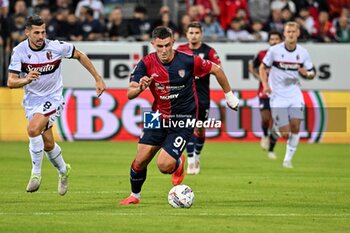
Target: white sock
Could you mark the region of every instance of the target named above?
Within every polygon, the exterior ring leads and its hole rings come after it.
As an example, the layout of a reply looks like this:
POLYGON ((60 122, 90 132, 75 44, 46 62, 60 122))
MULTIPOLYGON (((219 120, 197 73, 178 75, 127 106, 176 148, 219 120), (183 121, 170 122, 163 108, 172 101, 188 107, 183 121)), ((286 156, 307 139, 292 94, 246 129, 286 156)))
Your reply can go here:
POLYGON ((200 161, 200 154, 194 153, 195 162, 196 161, 200 161))
POLYGON ((140 197, 140 193, 131 193, 131 195, 140 200, 141 196, 140 197))
POLYGON ((297 148, 297 146, 299 142, 299 138, 300 138, 299 134, 290 134, 287 144, 286 148, 286 152, 285 156, 284 161, 291 161, 297 148))
POLYGON ((43 139, 41 135, 34 137, 29 137, 29 151, 31 156, 32 164, 32 173, 36 175, 41 176, 41 169, 43 156, 44 144, 43 139))
POLYGON ((50 151, 46 152, 46 155, 48 159, 57 169, 60 174, 65 174, 67 170, 66 169, 66 164, 63 159, 62 154, 61 148, 60 148, 58 144, 55 143, 54 149, 50 151))
POLYGON ((195 163, 195 156, 191 156, 193 157, 188 157, 188 162, 189 164, 194 163, 195 163))

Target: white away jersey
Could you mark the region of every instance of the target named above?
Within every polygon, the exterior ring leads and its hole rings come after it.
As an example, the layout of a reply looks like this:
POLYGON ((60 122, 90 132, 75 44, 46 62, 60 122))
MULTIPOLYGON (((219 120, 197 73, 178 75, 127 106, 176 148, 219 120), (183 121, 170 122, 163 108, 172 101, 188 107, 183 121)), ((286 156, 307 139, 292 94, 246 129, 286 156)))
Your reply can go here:
POLYGON ((25 98, 29 96, 33 97, 50 96, 61 96, 63 87, 61 72, 61 58, 71 58, 74 53, 74 47, 72 44, 60 41, 45 40, 45 46, 39 50, 35 50, 30 48, 28 39, 27 39, 16 46, 13 50, 9 67, 9 73, 14 73, 19 74, 21 78, 25 77, 31 70, 38 70, 41 74, 38 79, 24 86, 25 94, 25 98))
POLYGON ((310 72, 313 68, 313 64, 311 62, 309 54, 306 49, 299 45, 292 51, 287 50, 284 42, 281 43, 276 45, 269 48, 269 49, 263 60, 263 62, 266 66, 271 67, 269 74, 268 81, 273 95, 285 97, 290 97, 301 94, 299 78, 301 77, 298 71, 298 67, 303 67, 310 72))

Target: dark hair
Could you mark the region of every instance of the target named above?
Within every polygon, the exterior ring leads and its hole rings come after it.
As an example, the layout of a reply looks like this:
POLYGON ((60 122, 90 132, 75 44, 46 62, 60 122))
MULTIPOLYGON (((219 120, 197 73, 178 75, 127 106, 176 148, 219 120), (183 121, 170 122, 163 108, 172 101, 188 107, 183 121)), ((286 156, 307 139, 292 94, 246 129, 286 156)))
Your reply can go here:
POLYGON ((86 13, 90 16, 93 16, 94 14, 94 12, 92 8, 88 6, 82 6, 86 9, 86 13))
POLYGON ((140 13, 147 14, 147 10, 144 6, 140 5, 136 5, 138 6, 135 6, 134 11, 136 13, 140 13))
POLYGON ((279 40, 283 40, 282 34, 278 31, 274 30, 271 30, 268 34, 268 41, 269 41, 272 35, 276 35, 281 39, 279 40))
POLYGON ((164 39, 169 37, 173 38, 173 33, 171 29, 167 27, 163 26, 159 26, 155 28, 152 33, 152 38, 154 39, 158 38, 160 39, 164 39))
POLYGON ((30 29, 33 25, 38 26, 40 26, 44 24, 44 22, 40 16, 36 15, 34 15, 27 17, 27 18, 25 27, 30 29))
POLYGON ((202 30, 202 24, 201 26, 200 22, 194 21, 196 22, 191 22, 187 27, 187 32, 189 28, 198 28, 201 32, 202 30))

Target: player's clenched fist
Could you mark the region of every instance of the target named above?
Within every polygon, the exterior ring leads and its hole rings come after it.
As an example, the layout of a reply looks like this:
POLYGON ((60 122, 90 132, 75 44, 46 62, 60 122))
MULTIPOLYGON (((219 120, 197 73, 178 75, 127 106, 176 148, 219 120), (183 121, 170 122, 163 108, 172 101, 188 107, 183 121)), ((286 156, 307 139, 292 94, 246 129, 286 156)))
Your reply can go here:
POLYGON ((30 71, 26 77, 28 81, 28 83, 30 83, 34 80, 35 80, 39 79, 39 75, 42 74, 38 71, 36 71, 32 70, 34 71, 30 71))
POLYGON ((141 91, 145 90, 151 83, 153 79, 153 75, 150 77, 145 76, 141 78, 139 83, 140 85, 139 87, 141 91))
POLYGON ((232 109, 236 111, 238 110, 239 100, 231 91, 227 93, 225 93, 225 95, 226 101, 228 106, 232 109))

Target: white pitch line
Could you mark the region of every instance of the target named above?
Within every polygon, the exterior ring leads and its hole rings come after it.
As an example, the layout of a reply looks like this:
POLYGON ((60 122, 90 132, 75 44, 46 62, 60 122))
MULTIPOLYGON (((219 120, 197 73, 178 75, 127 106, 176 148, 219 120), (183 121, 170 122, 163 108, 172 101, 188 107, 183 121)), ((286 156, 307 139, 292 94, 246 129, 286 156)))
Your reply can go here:
MULTIPOLYGON (((74 194, 125 194, 125 193, 129 194, 130 192, 130 190, 125 190, 121 191, 122 190, 118 191, 68 191, 68 195, 69 193, 74 194)), ((10 191, 8 192, 0 192, 0 195, 23 194, 30 194, 25 191, 10 191)), ((57 194, 57 191, 40 191, 40 190, 35 193, 39 194, 57 194)), ((159 191, 155 190, 153 191, 147 191, 147 193, 160 193, 159 191)), ((203 193, 200 191, 196 191, 196 193, 203 193)), ((31 195, 35 195, 34 193, 31 195)))
MULTIPOLYGON (((334 214, 308 214, 290 213, 274 214, 264 213, 260 214, 238 213, 207 213, 209 212, 197 213, 197 214, 193 212, 187 213, 184 212, 179 209, 177 213, 172 213, 166 212, 166 216, 211 216, 234 217, 345 217, 350 217, 350 213, 334 214)), ((5 215, 12 216, 31 216, 44 215, 67 216, 97 216, 95 215, 104 216, 164 216, 164 213, 160 213, 144 212, 140 213, 130 212, 93 212, 89 213, 75 212, 66 213, 44 212, 30 212, 26 213, 20 212, 22 213, 16 212, 0 212, 0 215, 7 216, 5 215)), ((137 209, 132 209, 135 210, 137 209)))
MULTIPOLYGON (((125 193, 129 193, 131 192, 126 190, 124 191, 68 191, 68 193, 77 194, 116 194, 121 193, 121 194, 125 193)), ((4 194, 8 195, 15 194, 27 194, 27 192, 25 191, 11 191, 9 192, 0 192, 0 195, 4 194)), ((39 191, 36 193, 41 194, 57 194, 57 191, 39 191)), ((152 192, 151 190, 151 193, 156 193, 156 191, 152 192)))

